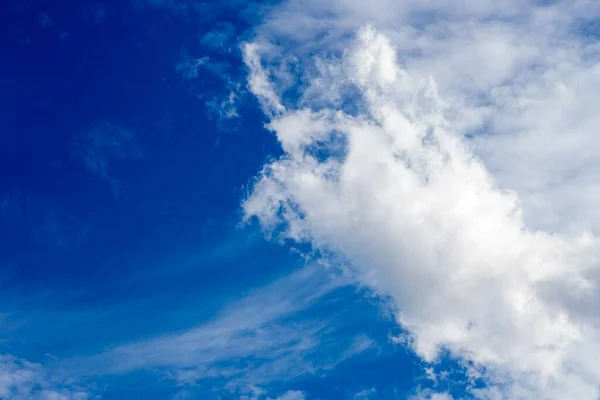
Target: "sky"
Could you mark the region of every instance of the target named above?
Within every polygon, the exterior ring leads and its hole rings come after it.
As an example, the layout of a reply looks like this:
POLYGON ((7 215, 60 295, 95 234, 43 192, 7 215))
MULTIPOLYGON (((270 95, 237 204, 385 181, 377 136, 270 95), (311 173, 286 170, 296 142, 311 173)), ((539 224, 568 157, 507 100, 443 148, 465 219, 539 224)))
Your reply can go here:
POLYGON ((173 0, 77 1, 7 0, 0 3, 0 399, 79 400, 103 399, 392 400, 599 399, 600 369, 595 356, 600 350, 600 182, 600 117, 596 110, 600 83, 600 3, 589 0, 429 0, 320 0, 173 0))

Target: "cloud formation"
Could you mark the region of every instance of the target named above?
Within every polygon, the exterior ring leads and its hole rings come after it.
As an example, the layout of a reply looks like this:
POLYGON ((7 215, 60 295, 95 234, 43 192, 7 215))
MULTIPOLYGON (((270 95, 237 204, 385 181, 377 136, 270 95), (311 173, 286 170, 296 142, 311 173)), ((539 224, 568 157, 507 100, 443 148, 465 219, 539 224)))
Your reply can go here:
MULTIPOLYGON (((336 337, 338 327, 335 322, 325 322, 311 314, 311 310, 321 299, 337 304, 335 290, 347 285, 342 278, 336 278, 313 266, 305 268, 255 291, 229 305, 212 320, 181 333, 171 334, 117 346, 95 356, 70 360, 64 363, 64 368, 71 371, 80 371, 84 376, 120 375, 143 370, 159 371, 184 389, 182 393, 192 393, 197 384, 201 383, 205 387, 214 387, 215 394, 223 391, 229 396, 251 399, 272 399, 271 393, 280 389, 277 385, 291 382, 300 377, 326 372, 346 360, 373 349, 376 344, 364 334, 336 337), (319 355, 326 351, 328 355, 324 361, 319 355)), ((280 399, 303 399, 303 393, 294 390, 282 393, 280 399)))
MULTIPOLYGON (((310 100, 314 90, 330 88, 331 63, 311 64, 312 56, 320 52, 328 57, 337 56, 346 49, 355 31, 365 24, 373 26, 390 40, 396 50, 403 69, 417 80, 433 76, 440 92, 454 116, 453 124, 458 133, 472 137, 476 155, 482 158, 501 187, 517 191, 524 206, 524 218, 529 226, 547 231, 574 234, 587 229, 598 231, 600 227, 600 214, 595 206, 600 199, 597 175, 600 171, 596 149, 599 144, 594 130, 600 121, 594 107, 596 94, 600 83, 598 65, 600 57, 597 26, 593 21, 600 13, 600 3, 587 0, 543 2, 534 1, 504 2, 461 0, 457 2, 442 0, 423 2, 415 0, 393 1, 381 0, 371 3, 352 1, 323 3, 317 0, 288 0, 272 11, 262 26, 257 29, 258 35, 251 47, 261 48, 261 62, 272 64, 267 73, 277 85, 277 93, 286 98, 296 100, 287 89, 294 86, 289 79, 300 76, 289 72, 320 68, 318 79, 312 74, 310 84, 304 79, 294 82, 312 89, 301 92, 305 100, 310 100)), ((255 73, 251 77, 260 83, 261 77, 255 73)), ((341 95, 332 89, 330 96, 341 95)))
MULTIPOLYGON (((425 361, 436 362, 442 348, 463 359, 474 382, 482 376, 488 385, 482 389, 473 383, 469 392, 479 398, 597 399, 600 370, 593 358, 600 344, 597 312, 600 242, 591 232, 597 228, 593 210, 569 206, 565 198, 575 185, 580 194, 593 197, 595 182, 577 177, 585 162, 565 160, 563 167, 572 173, 551 189, 543 188, 535 195, 549 200, 542 207, 525 185, 540 184, 551 174, 557 149, 552 142, 563 128, 571 135, 571 154, 592 154, 594 117, 586 104, 571 96, 571 109, 561 118, 556 111, 564 102, 548 108, 554 90, 593 95, 583 82, 578 87, 576 73, 593 74, 594 49, 588 47, 587 39, 571 33, 575 22, 597 9, 587 1, 520 7, 514 2, 403 2, 379 1, 367 7, 363 2, 317 3, 309 0, 285 2, 257 31, 256 39, 244 47, 249 76, 249 89, 258 97, 285 154, 264 167, 243 206, 247 218, 256 217, 268 234, 340 256, 352 264, 364 283, 393 298, 398 307, 398 322, 411 333, 411 346, 425 361), (475 154, 469 137, 478 129, 486 134, 476 139, 475 154), (575 118, 591 127, 580 131, 568 121, 575 118), (525 178, 512 164, 516 156, 528 174, 525 178), (558 79, 556 68, 566 68, 558 79)), ((445 394, 431 394, 428 398, 444 398, 445 394)))
POLYGON ((23 400, 29 399, 44 400, 84 400, 96 398, 88 389, 78 386, 74 381, 58 381, 54 378, 39 364, 33 363, 17 358, 13 356, 4 354, 0 356, 0 398, 4 399, 23 400))

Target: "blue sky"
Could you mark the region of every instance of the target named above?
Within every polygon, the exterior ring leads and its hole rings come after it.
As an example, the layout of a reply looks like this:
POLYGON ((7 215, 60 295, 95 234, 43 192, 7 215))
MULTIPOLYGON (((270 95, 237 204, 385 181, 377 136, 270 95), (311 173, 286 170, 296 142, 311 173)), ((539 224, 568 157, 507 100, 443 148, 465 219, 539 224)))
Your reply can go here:
POLYGON ((597 309, 600 257, 598 191, 597 91, 600 81, 596 23, 600 10, 591 0, 532 2, 377 0, 372 3, 306 0, 205 2, 197 0, 59 1, 8 0, 0 9, 0 399, 243 399, 250 400, 381 399, 445 400, 456 399, 597 398, 600 371, 591 357, 600 345, 597 309))
POLYGON ((206 6, 208 17, 151 5, 67 2, 52 5, 30 2, 3 4, 2 109, 2 352, 8 357, 1 371, 6 380, 1 398, 49 398, 51 391, 73 399, 78 394, 110 399, 153 398, 239 398, 243 396, 277 397, 289 391, 314 392, 315 396, 343 398, 372 387, 380 377, 358 372, 398 356, 400 375, 384 385, 401 393, 412 390, 413 378, 421 374, 414 359, 387 342, 387 334, 399 329, 377 309, 378 300, 347 283, 327 287, 330 274, 290 251, 290 247, 267 242, 255 225, 241 226, 241 202, 252 179, 265 160, 281 153, 274 137, 262 128, 265 118, 253 98, 245 92, 245 70, 237 43, 266 5, 248 6, 247 15, 234 14, 228 6, 206 6), (225 114, 231 91, 235 90, 234 116, 225 114), (34 370, 36 375, 21 383, 16 375, 34 370), (119 352, 129 346, 141 349, 128 356, 119 352), (184 335, 199 336, 185 347, 184 335), (189 379, 177 377, 188 370, 189 379))

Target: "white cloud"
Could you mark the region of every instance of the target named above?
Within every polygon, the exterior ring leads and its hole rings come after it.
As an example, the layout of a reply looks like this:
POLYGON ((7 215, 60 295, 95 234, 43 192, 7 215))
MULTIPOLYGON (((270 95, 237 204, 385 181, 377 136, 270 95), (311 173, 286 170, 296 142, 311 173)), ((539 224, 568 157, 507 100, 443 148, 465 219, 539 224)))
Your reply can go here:
MULTIPOLYGON (((329 2, 314 0, 291 0, 274 10, 259 31, 259 36, 252 46, 261 51, 262 62, 288 60, 308 62, 317 50, 335 54, 345 50, 354 31, 366 24, 371 24, 390 39, 396 49, 403 67, 415 80, 433 75, 443 97, 456 117, 453 122, 460 133, 487 131, 494 134, 477 137, 475 150, 494 174, 500 185, 519 192, 528 225, 555 232, 574 233, 584 229, 600 230, 600 213, 594 205, 600 201, 600 187, 595 177, 600 170, 596 159, 598 144, 594 128, 599 123, 594 100, 600 83, 598 62, 600 55, 597 41, 577 36, 577 30, 600 14, 600 3, 586 0, 553 2, 545 5, 530 1, 441 1, 392 0, 329 2), (573 202, 582 205, 573 210, 573 202)), ((327 77, 321 73, 311 76, 310 87, 318 88, 327 77)), ((276 75, 281 72, 279 66, 260 72, 266 75, 276 75)), ((251 78, 264 82, 254 73, 251 78)), ((269 102, 277 101, 269 95, 269 102)))
POLYGON ((453 400, 453 397, 447 393, 439 393, 428 390, 419 390, 418 393, 413 396, 411 396, 410 400, 453 400))
POLYGON ((223 96, 218 96, 206 101, 206 105, 209 112, 209 116, 216 119, 221 130, 231 130, 236 129, 239 116, 237 108, 240 97, 244 97, 244 93, 239 84, 235 84, 231 81, 228 81, 229 93, 223 96))
POLYGON ((198 79, 202 80, 208 77, 212 79, 216 78, 223 83, 224 91, 218 90, 216 94, 209 94, 203 86, 197 94, 198 98, 204 98, 209 116, 217 120, 220 130, 232 130, 236 128, 239 119, 238 108, 241 99, 245 97, 246 92, 240 83, 233 79, 229 70, 233 67, 228 63, 211 60, 208 56, 196 57, 191 57, 184 48, 182 58, 175 66, 175 70, 184 80, 194 80, 198 79))
POLYGON ((31 399, 40 400, 84 400, 95 398, 88 390, 82 387, 78 386, 75 382, 67 380, 58 380, 50 375, 40 364, 33 363, 8 355, 4 354, 0 356, 0 398, 4 399, 21 400, 31 399))
POLYGON ((193 79, 197 78, 200 70, 202 66, 209 62, 209 57, 205 56, 198 58, 192 58, 186 53, 185 53, 182 60, 176 64, 175 69, 184 79, 193 79))
POLYGON ((259 53, 261 50, 257 44, 253 43, 248 43, 243 48, 244 61, 249 69, 249 77, 248 84, 249 88, 263 104, 264 111, 270 114, 282 112, 285 110, 272 86, 270 78, 262 67, 259 53))
MULTIPOLYGON (((159 370, 185 388, 193 388, 198 382, 218 380, 218 385, 233 394, 251 399, 266 399, 270 384, 289 382, 301 376, 324 372, 349 358, 368 350, 369 339, 361 335, 355 337, 336 337, 336 325, 302 314, 309 312, 316 302, 346 283, 342 278, 336 278, 316 267, 307 267, 252 293, 230 305, 213 320, 184 332, 118 346, 96 356, 68 361, 63 366, 68 370, 78 370, 87 376, 111 374, 123 374, 140 370, 159 370), (328 357, 324 362, 317 353, 327 351, 328 357)), ((301 392, 290 392, 280 399, 297 399, 301 392)), ((183 390, 178 396, 185 396, 187 392, 183 390)))
POLYGON ((369 350, 377 348, 375 341, 366 335, 362 334, 355 337, 353 341, 346 351, 340 356, 342 360, 351 358, 356 355, 361 354, 369 350))
POLYGON ((368 388, 370 389, 365 389, 360 391, 354 395, 354 400, 365 400, 373 398, 375 398, 377 392, 375 388, 368 388))
POLYGON ((280 396, 274 399, 269 399, 272 400, 304 400, 305 396, 303 392, 299 391, 287 391, 287 392, 280 396))
POLYGON ((597 202, 592 156, 599 145, 593 133, 597 118, 591 106, 598 88, 595 78, 596 45, 571 33, 578 19, 597 11, 594 3, 581 1, 524 7, 514 2, 375 2, 325 2, 291 0, 276 8, 246 49, 250 88, 272 119, 269 127, 277 136, 286 155, 266 166, 243 205, 247 218, 257 217, 267 232, 346 257, 368 284, 397 301, 399 322, 412 333, 413 348, 425 361, 435 361, 442 347, 471 362, 470 374, 482 373, 490 386, 471 392, 481 398, 593 399, 599 396, 600 369, 593 358, 600 346, 600 333, 596 311, 600 244, 596 236, 580 232, 597 229, 595 211, 590 205, 597 202), (487 137, 477 138, 475 152, 461 134, 486 128, 487 137), (551 189, 545 183, 559 168, 566 172, 551 189), (364 27, 354 37, 348 34, 367 21, 377 28, 364 27), (293 93, 290 75, 295 75, 301 93, 293 93), (571 201, 576 192, 586 203, 575 206, 571 201))

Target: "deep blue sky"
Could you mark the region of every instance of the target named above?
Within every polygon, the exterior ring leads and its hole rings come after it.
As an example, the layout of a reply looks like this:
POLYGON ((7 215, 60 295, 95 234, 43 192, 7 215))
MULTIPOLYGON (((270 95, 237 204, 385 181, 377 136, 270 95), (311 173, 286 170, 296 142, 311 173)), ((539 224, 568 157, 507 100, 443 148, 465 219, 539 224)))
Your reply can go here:
MULTIPOLYGON (((268 359, 259 346, 240 355, 222 347, 211 372, 183 384, 174 377, 183 368, 177 359, 189 353, 166 356, 157 361, 145 351, 134 367, 120 370, 114 366, 125 362, 109 350, 208 326, 253 293, 277 282, 311 265, 285 246, 267 242, 256 226, 240 226, 240 204, 252 179, 267 159, 281 154, 273 134, 263 128, 265 120, 255 99, 245 91, 246 74, 238 46, 270 7, 267 3, 198 4, 192 9, 180 3, 5 0, 0 5, 0 263, 0 352, 42 366, 52 387, 69 388, 68 375, 93 396, 109 399, 236 398, 252 395, 250 390, 222 371, 235 367, 248 383, 257 378, 255 398, 272 398, 298 390, 310 399, 393 398, 404 398, 418 386, 429 386, 422 365, 401 345, 394 345, 388 338, 400 332, 381 304, 382 300, 357 287, 345 286, 330 290, 307 307, 295 308, 260 326, 268 331, 274 323, 302 333, 303 325, 319 324, 320 345, 299 351, 302 373, 283 373, 276 368, 290 368, 268 359), (234 119, 221 115, 231 91, 236 92, 234 119), (269 368, 258 378, 249 375, 270 361, 269 368)), ((302 303, 325 279, 320 270, 315 276, 292 285, 299 293, 277 295, 302 303)), ((191 351, 185 369, 209 362, 191 351)), ((43 398, 40 387, 31 389, 24 398, 43 398)), ((244 329, 243 320, 229 330, 244 329)), ((18 398, 17 388, 8 398, 18 398)), ((251 313, 261 314, 262 306, 251 313)))

